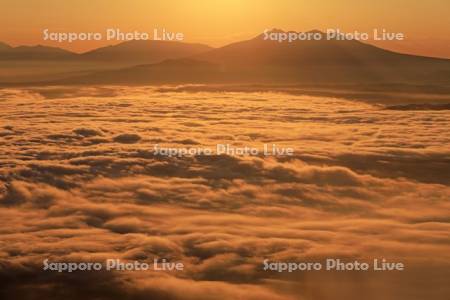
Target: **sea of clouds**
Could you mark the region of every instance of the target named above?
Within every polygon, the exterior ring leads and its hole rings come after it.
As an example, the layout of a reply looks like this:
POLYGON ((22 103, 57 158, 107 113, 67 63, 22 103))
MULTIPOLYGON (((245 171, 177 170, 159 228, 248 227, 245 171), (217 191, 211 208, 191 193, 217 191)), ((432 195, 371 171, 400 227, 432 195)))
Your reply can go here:
POLYGON ((6 299, 341 299, 445 299, 449 294, 448 280, 450 261, 450 112, 446 110, 391 110, 383 106, 332 98, 258 92, 176 92, 151 88, 108 87, 88 88, 55 87, 45 88, 0 90, 0 295, 6 299), (290 275, 264 271, 262 261, 318 261, 329 257, 347 260, 382 258, 403 262, 407 270, 394 273, 351 273, 298 272, 290 275), (43 271, 42 261, 103 261, 110 259, 150 262, 156 257, 183 262, 185 269, 181 272, 77 272, 69 274, 43 271), (151 152, 155 144, 171 147, 213 147, 218 143, 257 147, 268 142, 296 149, 293 156, 210 156, 166 157, 151 152))

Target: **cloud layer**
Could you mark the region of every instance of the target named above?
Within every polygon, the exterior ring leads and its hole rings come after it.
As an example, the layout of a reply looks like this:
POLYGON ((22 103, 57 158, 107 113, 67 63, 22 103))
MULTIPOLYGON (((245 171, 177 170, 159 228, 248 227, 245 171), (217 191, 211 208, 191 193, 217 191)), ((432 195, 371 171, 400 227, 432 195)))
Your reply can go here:
POLYGON ((450 114, 444 110, 387 110, 379 106, 330 98, 299 96, 274 93, 177 93, 151 89, 117 87, 96 89, 46 88, 22 90, 0 90, 0 270, 1 294, 6 299, 77 299, 84 297, 103 299, 333 299, 337 297, 358 299, 362 296, 371 299, 447 299, 450 291, 443 280, 449 276, 450 190, 450 114), (398 273, 307 273, 281 274, 261 270, 264 258, 274 261, 320 261, 329 257, 348 260, 382 258, 406 263, 407 271, 398 273), (109 258, 152 262, 155 256, 183 262, 186 267, 184 272, 109 272, 61 274, 42 271, 42 260, 47 258, 53 261, 102 261, 109 258), (264 143, 295 148, 294 156, 207 156, 165 157, 152 153, 155 144, 171 147, 214 147, 218 143, 261 148, 264 143), (83 292, 77 287, 81 284, 87 288, 83 292))

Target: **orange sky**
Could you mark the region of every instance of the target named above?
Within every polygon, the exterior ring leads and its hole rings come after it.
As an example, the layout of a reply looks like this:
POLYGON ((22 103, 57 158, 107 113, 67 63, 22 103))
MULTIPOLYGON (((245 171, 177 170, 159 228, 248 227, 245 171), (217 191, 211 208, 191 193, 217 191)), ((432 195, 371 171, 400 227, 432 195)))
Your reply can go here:
POLYGON ((1 0, 0 19, 0 40, 15 46, 40 44, 56 46, 79 52, 118 42, 106 41, 81 41, 70 43, 59 43, 52 41, 43 41, 42 29, 59 32, 104 32, 106 28, 118 28, 124 31, 137 31, 151 32, 156 28, 185 33, 185 41, 205 43, 214 46, 221 46, 231 42, 252 37, 261 33, 267 28, 303 31, 315 29, 339 28, 344 31, 351 31, 371 32, 375 28, 405 33, 406 41, 379 43, 383 47, 406 52, 432 56, 450 57, 450 0, 411 1, 403 0, 379 0, 371 3, 358 0, 330 0, 326 1, 298 0, 196 0, 189 1, 177 0, 156 1, 140 0, 86 0, 70 1, 48 0, 1 0))

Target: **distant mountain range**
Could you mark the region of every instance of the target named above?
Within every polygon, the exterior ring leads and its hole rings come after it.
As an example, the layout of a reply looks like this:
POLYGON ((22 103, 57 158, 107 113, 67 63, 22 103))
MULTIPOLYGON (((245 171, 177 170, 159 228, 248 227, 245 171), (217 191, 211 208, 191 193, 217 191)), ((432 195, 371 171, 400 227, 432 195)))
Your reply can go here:
POLYGON ((6 44, 0 42, 0 61, 11 60, 62 60, 73 59, 78 56, 75 53, 55 47, 41 46, 42 45, 34 46, 24 46, 12 47, 6 44))
MULTIPOLYGON (((233 43, 223 47, 199 54, 195 57, 198 59, 222 64, 230 67, 243 66, 256 66, 261 65, 291 67, 304 66, 362 66, 397 65, 420 61, 425 62, 435 62, 450 61, 447 59, 439 59, 402 54, 383 49, 354 40, 346 40, 326 39, 326 35, 319 31, 315 30, 307 33, 313 33, 322 35, 322 40, 311 40, 287 42, 281 42, 270 40, 264 40, 264 35, 260 35, 250 40, 233 43)), ((273 32, 282 33, 280 29, 273 32)))
POLYGON ((77 54, 56 48, 39 46, 33 47, 11 47, 0 42, 0 61, 21 60, 46 60, 82 62, 108 64, 108 71, 100 68, 78 76, 63 76, 58 80, 52 81, 53 84, 142 84, 187 83, 287 83, 306 82, 310 83, 365 82, 414 82, 421 83, 428 82, 450 84, 450 60, 402 54, 386 50, 354 40, 346 41, 324 39, 288 42, 266 40, 260 35, 252 39, 234 43, 218 48, 212 48, 206 45, 159 41, 136 41, 126 42, 113 46, 104 47, 81 54, 77 54), (112 67, 117 64, 117 68, 112 67))
POLYGON ((112 46, 102 47, 85 53, 79 54, 58 48, 38 45, 39 46, 26 46, 12 47, 4 43, 0 43, 0 61, 9 60, 55 60, 80 61, 95 61, 115 63, 119 61, 134 64, 155 63, 167 59, 179 58, 204 52, 213 49, 207 45, 175 42, 156 41, 150 40, 148 41, 131 41, 125 42, 112 46))
POLYGON ((118 61, 129 62, 134 62, 138 64, 147 64, 160 62, 167 59, 171 59, 180 58, 206 52, 212 49, 212 48, 206 45, 177 42, 155 41, 129 41, 113 46, 109 46, 100 48, 81 54, 79 58, 85 60, 107 61, 114 62, 118 61))

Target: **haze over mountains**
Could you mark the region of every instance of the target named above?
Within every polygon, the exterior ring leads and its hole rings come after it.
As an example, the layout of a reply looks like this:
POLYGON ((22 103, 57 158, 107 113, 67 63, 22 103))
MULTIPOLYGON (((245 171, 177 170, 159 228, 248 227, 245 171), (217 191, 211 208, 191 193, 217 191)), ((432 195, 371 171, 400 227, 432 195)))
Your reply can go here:
POLYGON ((75 53, 62 49, 55 47, 51 47, 39 45, 35 46, 24 46, 12 47, 5 43, 0 43, 0 61, 11 60, 67 60, 76 58, 77 55, 75 53))
POLYGON ((117 45, 99 48, 85 53, 79 54, 58 48, 43 46, 26 46, 12 47, 4 43, 0 43, 0 82, 13 83, 18 83, 23 82, 27 83, 57 80, 77 76, 85 75, 94 72, 133 66, 135 65, 155 63, 168 59, 180 58, 200 53, 213 49, 206 45, 175 42, 153 41, 129 41, 117 45))
MULTIPOLYGON (((233 43, 224 47, 212 50, 206 53, 202 53, 197 56, 198 59, 228 65, 226 66, 260 65, 292 67, 309 65, 316 66, 359 66, 397 64, 408 64, 412 62, 431 62, 450 61, 445 59, 441 60, 437 59, 396 53, 354 40, 346 40, 326 39, 325 34, 319 31, 311 31, 311 33, 317 33, 323 36, 321 40, 310 40, 287 42, 288 41, 280 42, 272 40, 265 40, 264 35, 260 35, 250 40, 233 43)), ((284 32, 279 29, 272 32, 284 32)))
POLYGON ((148 40, 150 41, 130 41, 111 46, 102 47, 94 50, 79 54, 58 48, 39 45, 35 46, 24 46, 12 47, 5 43, 0 43, 0 61, 5 60, 57 60, 80 61, 103 61, 111 63, 115 63, 119 61, 124 61, 130 63, 155 63, 167 59, 179 58, 204 52, 213 49, 207 45, 176 42, 169 42, 148 40))
POLYGON ((160 41, 132 41, 113 46, 104 47, 82 54, 75 54, 61 49, 41 46, 12 48, 5 44, 0 44, 0 61, 23 59, 49 59, 54 56, 56 61, 63 60, 79 64, 99 64, 88 72, 57 77, 53 83, 68 84, 135 84, 190 83, 294 83, 302 82, 315 83, 358 82, 444 83, 448 85, 450 76, 450 60, 402 54, 386 50, 354 40, 310 40, 287 42, 264 40, 263 34, 252 39, 234 43, 215 49, 205 45, 160 41))
POLYGON ((176 42, 156 41, 134 41, 126 42, 113 46, 109 46, 100 48, 81 54, 79 58, 87 60, 108 61, 115 62, 119 61, 130 62, 134 62, 138 64, 151 63, 156 63, 168 59, 180 58, 205 52, 212 49, 212 48, 206 45, 176 42))

